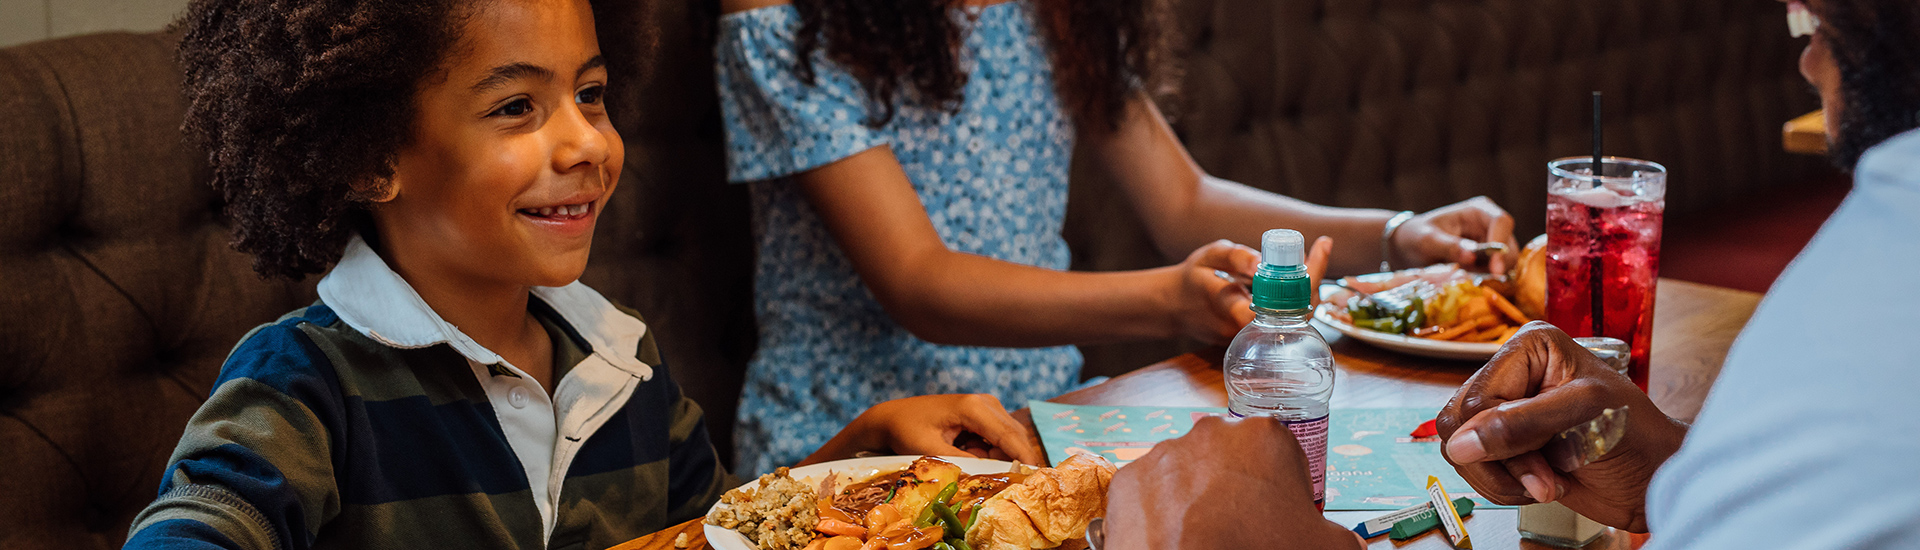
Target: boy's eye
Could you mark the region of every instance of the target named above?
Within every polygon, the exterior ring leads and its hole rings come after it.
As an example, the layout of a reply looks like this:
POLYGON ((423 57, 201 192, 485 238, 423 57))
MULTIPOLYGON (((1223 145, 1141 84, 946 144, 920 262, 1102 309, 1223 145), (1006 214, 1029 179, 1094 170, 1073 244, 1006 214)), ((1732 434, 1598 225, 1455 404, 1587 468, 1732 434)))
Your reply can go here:
POLYGON ((490 113, 489 116, 502 116, 515 117, 524 115, 531 111, 532 107, 531 101, 525 98, 518 98, 490 113))
POLYGON ((593 86, 576 92, 576 102, 583 104, 596 104, 600 102, 604 93, 604 86, 593 86))

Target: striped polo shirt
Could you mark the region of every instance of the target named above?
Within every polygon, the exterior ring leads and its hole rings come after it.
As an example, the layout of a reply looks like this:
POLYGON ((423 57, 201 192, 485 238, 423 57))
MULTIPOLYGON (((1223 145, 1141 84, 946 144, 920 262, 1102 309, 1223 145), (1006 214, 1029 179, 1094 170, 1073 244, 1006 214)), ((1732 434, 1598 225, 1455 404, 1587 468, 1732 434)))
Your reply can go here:
POLYGON ((208 400, 192 418, 167 467, 158 499, 135 519, 127 548, 604 548, 699 516, 735 481, 718 462, 697 405, 680 394, 643 321, 582 284, 534 289, 529 310, 551 337, 557 386, 551 396, 537 381, 441 319, 369 246, 355 237, 341 261, 319 284, 320 302, 255 329, 231 352, 208 400))

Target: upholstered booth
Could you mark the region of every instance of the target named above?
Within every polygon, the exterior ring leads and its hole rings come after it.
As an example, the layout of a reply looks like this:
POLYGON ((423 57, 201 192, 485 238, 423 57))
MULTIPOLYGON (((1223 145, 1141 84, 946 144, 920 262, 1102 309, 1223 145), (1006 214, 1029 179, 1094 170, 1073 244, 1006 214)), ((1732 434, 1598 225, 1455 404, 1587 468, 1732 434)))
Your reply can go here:
POLYGON ((118 547, 133 513, 156 496, 160 471, 186 420, 206 396, 223 357, 247 329, 312 300, 311 285, 262 281, 251 273, 247 259, 229 249, 201 155, 185 146, 178 130, 182 109, 170 42, 157 35, 113 34, 37 43, 0 51, 0 108, 14 114, 0 133, 0 544, 9 548, 118 547))
MULTIPOLYGON (((1674 172, 1669 211, 1677 216, 1738 195, 1768 192, 1814 166, 1778 153, 1776 124, 1815 105, 1793 72, 1794 53, 1776 5, 1744 0, 1184 0, 1176 10, 1188 66, 1185 94, 1170 109, 1198 161, 1216 174, 1310 200, 1417 210, 1480 194, 1490 195, 1520 214, 1522 231, 1539 231, 1546 159, 1585 152, 1587 89, 1609 93, 1608 150, 1665 162, 1674 172)), ((183 109, 168 37, 157 34, 101 34, 0 49, 0 176, 0 548, 107 548, 119 546, 132 516, 155 495, 162 467, 186 419, 206 395, 226 352, 248 328, 313 300, 312 284, 261 280, 230 248, 202 155, 184 144, 178 129, 183 109)), ((751 269, 744 192, 724 183, 709 46, 700 40, 712 17, 688 1, 656 1, 652 77, 638 82, 640 102, 616 111, 630 163, 599 230, 587 283, 646 314, 680 383, 707 408, 716 441, 727 447, 742 368, 752 350, 751 269)), ((1126 204, 1103 181, 1075 180, 1068 233, 1082 269, 1119 269, 1160 263, 1126 204)), ((1171 354, 1178 342, 1090 348, 1089 374, 1115 372, 1171 354)))

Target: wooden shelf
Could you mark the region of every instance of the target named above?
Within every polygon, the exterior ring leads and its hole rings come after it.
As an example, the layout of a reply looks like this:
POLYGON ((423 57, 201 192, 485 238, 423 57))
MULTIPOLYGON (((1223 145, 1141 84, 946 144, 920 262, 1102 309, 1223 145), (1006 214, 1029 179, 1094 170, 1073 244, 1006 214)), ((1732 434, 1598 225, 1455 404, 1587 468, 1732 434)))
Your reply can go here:
POLYGON ((1784 149, 1791 153, 1814 155, 1826 155, 1826 126, 1823 112, 1816 111, 1796 118, 1786 123, 1783 128, 1783 141, 1784 149))

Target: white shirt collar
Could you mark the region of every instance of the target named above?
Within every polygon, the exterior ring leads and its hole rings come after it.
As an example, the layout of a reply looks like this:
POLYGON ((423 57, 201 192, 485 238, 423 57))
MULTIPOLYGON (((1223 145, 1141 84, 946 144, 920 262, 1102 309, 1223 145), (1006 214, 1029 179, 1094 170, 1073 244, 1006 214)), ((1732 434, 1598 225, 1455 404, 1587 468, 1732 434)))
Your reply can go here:
MULTIPOLYGON (((471 361, 486 365, 503 363, 502 357, 477 343, 441 317, 357 235, 351 239, 341 260, 318 284, 319 296, 345 323, 384 345, 409 349, 446 344, 471 361)), ((619 310, 599 293, 577 281, 562 287, 533 287, 532 294, 552 307, 593 349, 593 354, 645 381, 651 378, 652 368, 637 359, 638 346, 647 329, 644 322, 619 310)))

